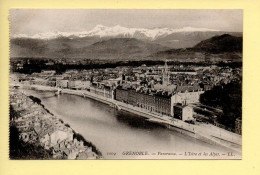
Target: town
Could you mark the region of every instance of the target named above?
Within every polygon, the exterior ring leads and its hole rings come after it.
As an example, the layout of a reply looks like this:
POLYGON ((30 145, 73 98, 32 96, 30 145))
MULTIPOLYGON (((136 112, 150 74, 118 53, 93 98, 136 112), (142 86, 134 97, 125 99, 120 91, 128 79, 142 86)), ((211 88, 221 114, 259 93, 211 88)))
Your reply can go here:
MULTIPOLYGON (((63 73, 59 74, 54 70, 43 70, 39 73, 35 72, 31 74, 17 74, 17 78, 12 80, 26 85, 35 86, 47 86, 57 88, 59 92, 66 89, 79 90, 93 94, 137 107, 155 115, 164 116, 168 116, 193 124, 200 122, 209 123, 241 135, 242 120, 239 116, 235 118, 231 127, 219 122, 218 117, 224 114, 220 106, 211 106, 201 103, 201 95, 208 91, 214 89, 214 87, 226 85, 233 82, 242 82, 242 74, 241 67, 218 66, 213 64, 206 66, 199 66, 181 64, 175 65, 172 62, 165 60, 164 65, 156 65, 148 66, 144 64, 138 67, 126 66, 120 66, 113 68, 74 70, 68 70, 63 73)), ((18 62, 15 66, 16 69, 23 69, 23 64, 18 62)))

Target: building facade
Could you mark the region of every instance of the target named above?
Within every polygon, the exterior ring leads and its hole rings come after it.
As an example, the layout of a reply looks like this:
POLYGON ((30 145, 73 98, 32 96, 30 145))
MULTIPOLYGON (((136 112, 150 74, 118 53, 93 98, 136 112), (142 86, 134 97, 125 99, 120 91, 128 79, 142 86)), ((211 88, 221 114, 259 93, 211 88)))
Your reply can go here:
POLYGON ((194 103, 198 103, 200 98, 200 95, 205 92, 198 86, 178 86, 173 96, 173 103, 190 104, 194 103))
POLYGON ((59 87, 64 88, 68 88, 68 84, 69 80, 63 80, 57 79, 56 82, 56 86, 59 87))
POLYGON ((115 100, 119 101, 138 107, 148 110, 151 112, 153 112, 165 115, 171 116, 173 115, 172 111, 171 96, 167 95, 157 94, 151 94, 143 92, 137 92, 136 90, 130 89, 126 89, 122 88, 118 87, 120 88, 115 89, 115 100))
POLYGON ((179 119, 183 121, 189 121, 194 119, 193 114, 193 108, 190 106, 180 104, 176 104, 174 107, 174 118, 179 119))
POLYGON ((98 83, 91 83, 90 86, 89 91, 92 93, 105 97, 109 98, 113 98, 113 86, 100 84, 98 83))

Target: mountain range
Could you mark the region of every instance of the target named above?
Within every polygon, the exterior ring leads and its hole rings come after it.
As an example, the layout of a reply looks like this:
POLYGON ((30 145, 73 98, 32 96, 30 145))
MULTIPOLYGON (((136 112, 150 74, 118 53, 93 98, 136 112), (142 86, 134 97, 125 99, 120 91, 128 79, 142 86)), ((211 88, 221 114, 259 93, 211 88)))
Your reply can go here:
POLYGON ((76 58, 99 59, 136 59, 141 58, 168 53, 175 49, 184 48, 190 48, 194 47, 194 51, 202 51, 211 46, 209 43, 214 43, 214 48, 219 45, 222 41, 220 43, 214 42, 214 37, 226 34, 231 37, 222 42, 228 42, 233 37, 238 38, 242 38, 242 33, 232 32, 226 32, 203 28, 195 28, 187 27, 180 29, 158 28, 151 29, 137 28, 130 28, 122 27, 118 25, 113 27, 107 27, 102 25, 98 25, 90 31, 67 33, 69 32, 63 32, 45 33, 33 35, 27 35, 21 34, 12 36, 10 40, 10 49, 11 47, 10 56, 13 57, 37 57, 60 58, 76 58), (213 40, 207 40, 213 37, 213 40))
POLYGON ((26 34, 20 34, 12 36, 12 38, 22 38, 43 39, 53 39, 61 37, 67 37, 71 39, 76 38, 91 37, 95 36, 101 38, 112 37, 116 37, 123 38, 121 37, 129 38, 146 39, 151 40, 155 40, 159 38, 161 38, 174 33, 189 32, 218 32, 218 30, 204 28, 200 28, 186 27, 180 29, 160 28, 147 29, 143 28, 128 28, 118 25, 111 27, 100 25, 95 26, 92 30, 79 32, 49 32, 30 35, 26 34))

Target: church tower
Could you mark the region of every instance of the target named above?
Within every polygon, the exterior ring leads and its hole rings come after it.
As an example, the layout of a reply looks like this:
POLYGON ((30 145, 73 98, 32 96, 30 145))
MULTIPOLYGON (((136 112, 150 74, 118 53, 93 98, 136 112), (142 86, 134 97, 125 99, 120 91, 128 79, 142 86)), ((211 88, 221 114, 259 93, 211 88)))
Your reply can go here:
POLYGON ((164 86, 168 86, 169 84, 169 75, 167 61, 166 59, 163 73, 163 80, 162 85, 164 86))

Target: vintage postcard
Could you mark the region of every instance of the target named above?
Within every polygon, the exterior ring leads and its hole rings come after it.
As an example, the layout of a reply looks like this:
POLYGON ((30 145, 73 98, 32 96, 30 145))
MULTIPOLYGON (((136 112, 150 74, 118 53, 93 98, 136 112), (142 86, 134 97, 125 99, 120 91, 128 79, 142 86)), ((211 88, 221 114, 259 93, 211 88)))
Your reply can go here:
POLYGON ((9 154, 10 160, 48 160, 73 159, 77 160, 96 159, 156 159, 224 159, 233 160, 242 158, 242 86, 243 40, 243 10, 234 9, 230 10, 224 9, 175 9, 169 10, 161 9, 23 9, 16 8, 9 11, 10 33, 9 115, 10 119, 9 154))

